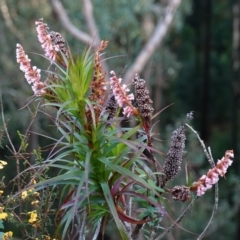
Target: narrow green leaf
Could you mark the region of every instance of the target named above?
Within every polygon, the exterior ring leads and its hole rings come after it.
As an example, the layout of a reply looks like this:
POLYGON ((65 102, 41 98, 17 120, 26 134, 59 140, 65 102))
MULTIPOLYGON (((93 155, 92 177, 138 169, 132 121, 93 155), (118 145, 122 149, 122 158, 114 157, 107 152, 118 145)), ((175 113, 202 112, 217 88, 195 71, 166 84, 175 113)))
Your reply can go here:
POLYGON ((159 193, 153 188, 144 180, 137 175, 130 171, 130 170, 112 163, 107 159, 102 157, 103 158, 98 158, 98 159, 109 167, 113 170, 123 175, 127 176, 132 179, 154 192, 154 194, 160 197, 159 193))
POLYGON ((110 190, 107 182, 100 182, 101 187, 109 208, 114 219, 121 236, 123 240, 129 240, 129 238, 127 234, 124 226, 119 218, 111 195, 111 191, 110 190))

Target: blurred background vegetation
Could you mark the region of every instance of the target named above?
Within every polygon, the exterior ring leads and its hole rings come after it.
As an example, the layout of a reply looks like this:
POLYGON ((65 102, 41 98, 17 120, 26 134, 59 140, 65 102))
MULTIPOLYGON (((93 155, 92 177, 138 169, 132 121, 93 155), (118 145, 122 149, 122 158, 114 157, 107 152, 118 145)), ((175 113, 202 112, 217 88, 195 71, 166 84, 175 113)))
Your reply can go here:
MULTIPOLYGON (((215 160, 220 159, 228 149, 234 149, 235 157, 233 165, 227 174, 226 179, 220 180, 220 192, 219 211, 213 225, 205 239, 239 239, 240 233, 240 195, 239 178, 240 168, 239 155, 240 151, 239 136, 240 88, 239 67, 240 59, 239 55, 240 33, 240 3, 236 0, 229 1, 221 0, 204 0, 200 1, 182 0, 176 12, 172 23, 164 37, 163 41, 138 74, 148 82, 154 104, 155 112, 159 111, 170 104, 175 103, 162 112, 153 131, 160 134, 161 142, 159 148, 167 153, 171 131, 179 125, 189 111, 194 111, 195 118, 192 124, 212 151, 215 160)), ((41 47, 37 39, 34 21, 42 17, 52 30, 60 32, 65 38, 73 53, 82 52, 87 44, 78 39, 65 28, 61 23, 59 14, 54 7, 53 1, 43 0, 0 0, 0 85, 5 117, 12 140, 16 147, 21 143, 16 131, 24 133, 28 126, 34 114, 34 107, 27 106, 28 99, 32 94, 32 90, 25 80, 23 74, 20 70, 15 58, 16 43, 20 42, 32 60, 32 64, 42 69, 47 69, 47 61, 38 55, 43 53, 41 47)), ((109 70, 113 70, 119 75, 124 75, 134 62, 141 50, 151 37, 164 8, 169 5, 169 0, 92 0, 93 14, 98 31, 97 35, 91 37, 98 42, 98 38, 109 40, 109 45, 104 56, 109 70)), ((213 192, 209 191, 203 198, 198 200, 189 214, 182 223, 183 227, 194 233, 200 233, 205 226, 211 214, 213 203, 213 192)), ((209 166, 195 137, 189 133, 185 160, 191 167, 194 180, 206 172, 209 166)), ((71 22, 80 30, 90 35, 86 18, 83 0, 76 1, 62 0, 62 5, 71 22)), ((52 123, 46 116, 39 114, 31 127, 31 131, 56 136, 57 132, 52 123)), ((6 138, 2 138, 1 159, 8 159, 9 165, 0 173, 10 179, 15 176, 14 159, 10 159, 11 154, 5 146, 8 144, 6 138)), ((175 229, 166 239, 196 239, 195 235, 190 234, 179 229, 175 229)), ((31 133, 29 145, 29 152, 39 145, 44 146, 48 144, 47 140, 31 133)), ((185 177, 183 173, 182 178, 178 178, 179 184, 185 184, 185 177)), ((183 206, 177 203, 173 210, 183 206)))

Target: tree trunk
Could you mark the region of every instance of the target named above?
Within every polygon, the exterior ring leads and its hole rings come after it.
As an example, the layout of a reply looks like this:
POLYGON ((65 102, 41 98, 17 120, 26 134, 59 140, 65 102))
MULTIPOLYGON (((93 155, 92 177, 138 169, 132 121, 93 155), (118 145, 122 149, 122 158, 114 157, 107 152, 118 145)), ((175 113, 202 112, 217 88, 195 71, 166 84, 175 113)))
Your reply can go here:
POLYGON ((201 117, 202 115, 201 122, 201 135, 202 139, 206 141, 209 139, 210 129, 209 111, 210 95, 209 97, 210 89, 210 79, 211 81, 210 72, 210 62, 211 42, 211 25, 212 5, 212 1, 210 0, 205 0, 205 16, 204 20, 205 32, 204 47, 204 51, 203 82, 203 87, 202 92, 203 90, 202 99, 202 104, 201 117))
MULTIPOLYGON (((239 0, 234 0, 233 5, 233 43, 232 41, 233 46, 232 59, 233 63, 232 68, 233 73, 232 80, 232 144, 234 151, 235 158, 238 159, 239 157, 239 146, 238 148, 239 143, 238 142, 239 138, 238 134, 239 128, 239 113, 238 113, 240 105, 240 86, 239 82, 240 64, 240 47, 239 49, 240 39, 240 4, 239 0)), ((237 213, 236 216, 238 220, 236 235, 236 239, 239 239, 240 233, 240 208, 237 213)), ((240 165, 238 161, 236 161, 235 164, 235 172, 237 175, 240 171, 240 165)))

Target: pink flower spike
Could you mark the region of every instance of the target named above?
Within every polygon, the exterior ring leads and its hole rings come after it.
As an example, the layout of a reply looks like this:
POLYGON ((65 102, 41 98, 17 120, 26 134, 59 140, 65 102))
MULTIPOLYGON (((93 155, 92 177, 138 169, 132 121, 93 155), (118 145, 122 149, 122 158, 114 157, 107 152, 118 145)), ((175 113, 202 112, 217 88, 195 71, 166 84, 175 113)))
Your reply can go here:
POLYGON ((212 188, 213 183, 211 178, 206 178, 205 183, 206 188, 208 189, 212 188))
POLYGON ((203 186, 205 185, 200 184, 197 189, 197 196, 201 196, 206 192, 207 188, 205 187, 203 186))
POLYGON ((57 51, 56 47, 52 42, 50 35, 48 33, 48 28, 47 24, 43 23, 43 19, 41 19, 35 22, 36 28, 38 35, 38 39, 41 44, 42 42, 42 45, 41 45, 45 52, 45 56, 52 61, 55 61, 57 55, 57 51))
POLYGON ((129 118, 133 112, 132 108, 128 106, 127 106, 123 108, 123 115, 129 118))
POLYGON ((117 77, 114 71, 112 71, 109 73, 113 76, 110 79, 110 83, 115 99, 120 107, 124 107, 122 106, 127 105, 123 110, 123 115, 124 115, 128 117, 133 113, 134 106, 133 108, 131 101, 132 100, 134 99, 134 95, 132 93, 130 94, 126 94, 130 91, 124 83, 121 87, 121 84, 120 84, 122 80, 121 78, 117 78, 117 77))
POLYGON ((29 56, 25 54, 25 52, 20 44, 17 44, 16 47, 16 59, 17 61, 20 65, 20 70, 24 72, 26 72, 30 67, 31 69, 31 63, 30 65, 31 60, 27 57, 29 56))
POLYGON ((35 82, 33 86, 32 85, 32 90, 33 90, 35 95, 38 96, 42 96, 40 95, 46 94, 46 90, 44 88, 46 87, 45 83, 41 82, 35 82))
POLYGON ((199 179, 199 182, 205 182, 205 180, 207 177, 208 176, 204 175, 199 179))
POLYGON ((29 84, 33 84, 32 88, 34 92, 34 94, 38 96, 44 94, 45 94, 45 90, 42 89, 46 87, 44 83, 40 82, 41 76, 41 70, 34 66, 33 68, 30 63, 31 61, 25 53, 25 52, 21 45, 17 43, 16 48, 16 57, 17 61, 20 65, 20 70, 24 72, 25 73, 25 77, 27 81, 29 84))
POLYGON ((190 190, 193 191, 197 190, 197 196, 202 196, 205 192, 208 188, 209 189, 215 184, 219 181, 219 176, 225 176, 226 173, 228 168, 232 163, 233 161, 229 158, 231 157, 235 156, 234 155, 232 150, 227 150, 229 151, 226 151, 225 155, 222 159, 217 162, 216 166, 208 171, 207 175, 203 175, 199 180, 190 187, 190 190))

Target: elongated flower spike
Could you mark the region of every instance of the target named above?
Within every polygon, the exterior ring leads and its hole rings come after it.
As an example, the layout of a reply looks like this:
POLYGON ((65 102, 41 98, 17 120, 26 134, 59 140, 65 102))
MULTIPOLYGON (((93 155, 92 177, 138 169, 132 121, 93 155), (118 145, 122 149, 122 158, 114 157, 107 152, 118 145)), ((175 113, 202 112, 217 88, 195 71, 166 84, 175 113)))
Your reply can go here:
POLYGON ((234 157, 233 150, 229 150, 227 151, 226 151, 225 155, 222 159, 217 162, 216 166, 208 171, 207 175, 203 175, 198 181, 193 184, 190 188, 191 191, 197 191, 197 196, 201 196, 204 195, 207 190, 211 188, 215 184, 219 181, 219 176, 223 177, 226 173, 228 168, 232 163, 233 161, 229 158, 233 158, 234 157))
POLYGON ((39 96, 44 94, 46 93, 45 86, 46 88, 46 84, 45 83, 40 81, 41 79, 41 70, 36 67, 37 66, 32 67, 30 61, 31 63, 31 61, 25 53, 24 49, 23 48, 20 44, 17 44, 16 47, 16 59, 17 61, 20 65, 20 70, 24 72, 25 73, 25 77, 27 81, 31 86, 32 84, 32 90, 33 90, 35 95, 39 96))
POLYGON ((45 56, 50 59, 50 60, 55 61, 57 54, 57 49, 53 43, 52 42, 50 34, 47 33, 48 29, 49 29, 47 25, 48 24, 43 23, 43 19, 39 19, 39 20, 35 22, 36 26, 37 34, 38 32, 38 38, 39 42, 43 45, 41 45, 45 52, 45 56))
MULTIPOLYGON (((97 104, 93 105, 95 113, 95 118, 98 119, 101 112, 103 108, 104 103, 106 99, 107 82, 105 80, 106 73, 103 68, 102 66, 101 53, 107 46, 108 45, 108 41, 101 41, 101 42, 97 49, 96 50, 94 58, 94 74, 91 83, 90 87, 91 89, 91 93, 89 97, 89 100, 97 104)), ((90 121, 90 117, 91 116, 89 107, 85 110, 88 117, 90 121)))
POLYGON ((149 92, 146 88, 145 83, 147 82, 143 79, 140 79, 139 75, 137 74, 136 73, 134 79, 132 79, 132 83, 135 88, 135 94, 137 106, 139 110, 140 114, 144 121, 146 121, 150 122, 151 116, 151 115, 154 110, 154 109, 149 105, 153 103, 149 96, 149 92))
POLYGON ((123 107, 123 115, 127 116, 125 117, 129 117, 132 115, 130 114, 138 115, 138 110, 134 107, 133 106, 131 101, 134 99, 134 95, 132 93, 128 94, 126 94, 130 91, 125 84, 121 85, 122 78, 117 78, 117 77, 114 71, 112 71, 109 73, 113 76, 110 79, 110 83, 113 94, 115 96, 115 100, 116 100, 119 106, 119 107, 123 107))
POLYGON ((101 41, 101 42, 95 53, 94 60, 94 75, 91 84, 91 88, 92 92, 90 96, 89 97, 90 100, 96 102, 101 106, 103 105, 105 98, 107 87, 106 88, 107 83, 105 82, 105 78, 106 74, 104 70, 103 69, 101 61, 101 57, 100 55, 103 50, 107 47, 108 43, 108 41, 101 41))
POLYGON ((69 52, 67 48, 65 46, 65 41, 63 37, 62 37, 60 33, 51 31, 52 32, 47 31, 49 30, 47 23, 43 23, 43 19, 39 19, 39 20, 35 22, 36 28, 38 35, 38 39, 41 44, 42 47, 45 52, 45 56, 52 61, 56 61, 57 59, 61 59, 61 54, 57 54, 61 52, 60 51, 64 54, 67 59, 69 58, 69 52))
MULTIPOLYGON (((173 132, 171 138, 170 148, 167 154, 163 168, 164 172, 164 174, 162 178, 161 187, 164 187, 166 183, 170 180, 174 179, 180 171, 181 170, 181 166, 183 154, 183 151, 185 147, 185 142, 186 138, 185 133, 185 126, 183 123, 179 128, 174 131, 173 132)), ((192 113, 187 114, 185 122, 192 119, 193 118, 192 113)))

